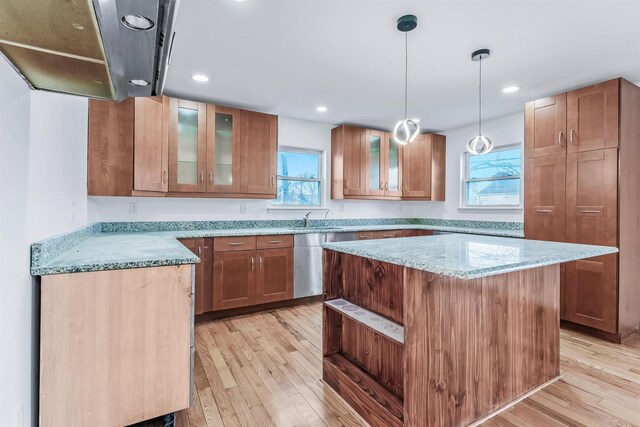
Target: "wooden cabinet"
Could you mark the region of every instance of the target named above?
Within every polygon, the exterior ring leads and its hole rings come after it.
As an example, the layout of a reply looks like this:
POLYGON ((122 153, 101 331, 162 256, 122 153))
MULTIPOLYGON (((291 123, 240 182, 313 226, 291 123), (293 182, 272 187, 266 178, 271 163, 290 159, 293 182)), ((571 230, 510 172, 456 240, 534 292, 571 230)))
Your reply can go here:
POLYGON ((258 267, 256 278, 256 283, 255 302, 258 304, 291 299, 293 295, 293 247, 288 248, 262 249, 257 251, 258 267))
POLYGON ((525 236, 530 239, 565 242, 565 194, 566 154, 553 156, 529 158, 525 160, 525 189, 524 216, 525 236))
POLYGON ((417 137, 414 142, 403 147, 402 158, 402 195, 403 199, 423 199, 435 201, 443 201, 445 190, 445 136, 436 134, 424 134, 417 137))
MULTIPOLYGON (((567 216, 566 233, 568 242, 577 243, 617 246, 617 171, 618 154, 616 148, 572 153, 567 154, 567 196, 566 200, 567 216)), ((617 254, 604 256, 567 263, 565 275, 565 316, 567 320, 610 332, 616 332, 617 296, 616 290, 617 286, 617 254)))
POLYGON ((89 100, 88 113, 88 195, 114 196, 153 195, 168 191, 169 97, 141 97, 127 99, 119 103, 111 101, 89 100))
POLYGON ((597 149, 609 148, 618 146, 619 106, 619 91, 620 79, 616 79, 569 92, 567 96, 567 121, 568 139, 567 152, 587 151, 597 149))
POLYGON ((255 251, 231 251, 229 252, 216 252, 214 258, 213 310, 220 310, 248 306, 254 304, 256 299, 255 278, 256 256, 255 251))
POLYGON ((525 106, 525 158, 531 158, 543 156, 566 154, 566 139, 567 135, 566 126, 566 121, 567 111, 566 106, 567 94, 560 94, 560 95, 549 97, 534 101, 528 102, 525 106))
POLYGON ((170 103, 169 150, 169 190, 173 192, 202 192, 206 191, 205 173, 206 169, 207 147, 206 129, 207 117, 207 104, 177 99, 171 99, 170 103))
POLYGON ((640 273, 640 266, 635 260, 640 249, 640 224, 637 219, 638 203, 640 199, 640 88, 622 79, 616 79, 527 104, 525 111, 525 238, 599 245, 618 246, 620 253, 565 264, 561 298, 562 318, 572 323, 586 326, 617 342, 640 324, 640 292, 636 284, 640 273), (562 98, 566 96, 566 121, 567 137, 553 144, 551 129, 558 135, 563 126, 562 98))
POLYGON ((243 110, 241 110, 241 131, 240 135, 241 143, 241 192, 251 194, 263 194, 276 197, 276 166, 277 144, 277 116, 243 110))
MULTIPOLYGON (((207 105, 207 192, 216 193, 241 193, 241 155, 240 130, 241 110, 213 105, 207 105)), ((271 152, 266 155, 271 156, 271 152)))
POLYGON ((352 198, 358 199, 400 200, 406 198, 413 200, 444 200, 445 178, 445 137, 441 135, 421 135, 412 143, 405 146, 396 143, 389 133, 343 125, 332 130, 331 167, 332 179, 331 198, 336 199, 352 198))
POLYGON ((195 292, 194 313, 197 315, 213 310, 213 247, 211 238, 199 238, 195 239, 180 239, 180 242, 201 259, 201 263, 195 264, 195 292))
POLYGON ((260 198, 276 198, 277 116, 166 97, 130 98, 121 102, 89 100, 88 160, 88 186, 90 195, 115 196, 231 197, 260 198))
POLYGON ((283 236, 257 236, 214 238, 214 245, 215 249, 213 275, 213 311, 222 310, 291 299, 293 298, 293 237, 289 235, 283 236))

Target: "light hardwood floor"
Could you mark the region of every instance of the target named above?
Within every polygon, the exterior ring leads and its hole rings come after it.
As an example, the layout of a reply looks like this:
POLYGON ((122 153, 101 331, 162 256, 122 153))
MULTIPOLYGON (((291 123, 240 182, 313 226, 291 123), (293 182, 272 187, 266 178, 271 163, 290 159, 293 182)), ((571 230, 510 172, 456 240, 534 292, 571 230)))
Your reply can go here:
MULTIPOLYGON (((322 382, 321 361, 321 303, 316 303, 196 325, 195 385, 197 391, 195 401, 189 409, 178 414, 176 420, 177 427, 190 426, 363 426, 367 425, 335 392, 322 382)), ((616 345, 567 330, 561 330, 561 369, 564 375, 560 380, 485 423, 489 426, 569 426, 640 425, 640 337, 637 332, 622 345, 616 345)))

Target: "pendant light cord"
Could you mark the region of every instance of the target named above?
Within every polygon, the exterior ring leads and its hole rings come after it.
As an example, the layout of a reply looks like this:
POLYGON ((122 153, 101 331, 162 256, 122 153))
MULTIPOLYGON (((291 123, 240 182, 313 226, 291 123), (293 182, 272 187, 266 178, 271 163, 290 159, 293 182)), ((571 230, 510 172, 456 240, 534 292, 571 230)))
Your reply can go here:
POLYGON ((482 135, 481 128, 482 106, 482 57, 481 55, 479 62, 479 119, 478 124, 479 122, 479 128, 478 135, 482 135))
POLYGON ((404 118, 406 121, 407 117, 407 113, 408 93, 408 32, 405 32, 405 79, 404 108, 404 118))

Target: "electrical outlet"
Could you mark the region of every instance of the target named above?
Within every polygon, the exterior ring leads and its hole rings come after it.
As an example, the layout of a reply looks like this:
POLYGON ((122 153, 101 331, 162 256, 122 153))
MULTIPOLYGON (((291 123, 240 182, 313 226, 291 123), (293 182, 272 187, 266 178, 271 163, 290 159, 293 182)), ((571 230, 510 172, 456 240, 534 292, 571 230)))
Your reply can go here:
POLYGON ((138 207, 138 203, 136 202, 130 202, 129 205, 129 214, 132 215, 137 215, 138 207))
POLYGON ((70 221, 74 221, 75 219, 75 200, 72 200, 71 203, 70 220, 70 221))

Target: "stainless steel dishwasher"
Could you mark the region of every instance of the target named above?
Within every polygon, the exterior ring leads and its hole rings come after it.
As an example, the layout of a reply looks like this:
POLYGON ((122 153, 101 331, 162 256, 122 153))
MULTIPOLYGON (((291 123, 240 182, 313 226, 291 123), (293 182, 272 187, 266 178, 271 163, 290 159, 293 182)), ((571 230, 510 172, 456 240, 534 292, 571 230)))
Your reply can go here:
POLYGON ((322 294, 322 249, 321 244, 325 242, 348 241, 357 239, 355 233, 343 232, 333 232, 329 233, 320 233, 300 234, 294 235, 294 290, 293 294, 294 298, 298 298, 322 294))

